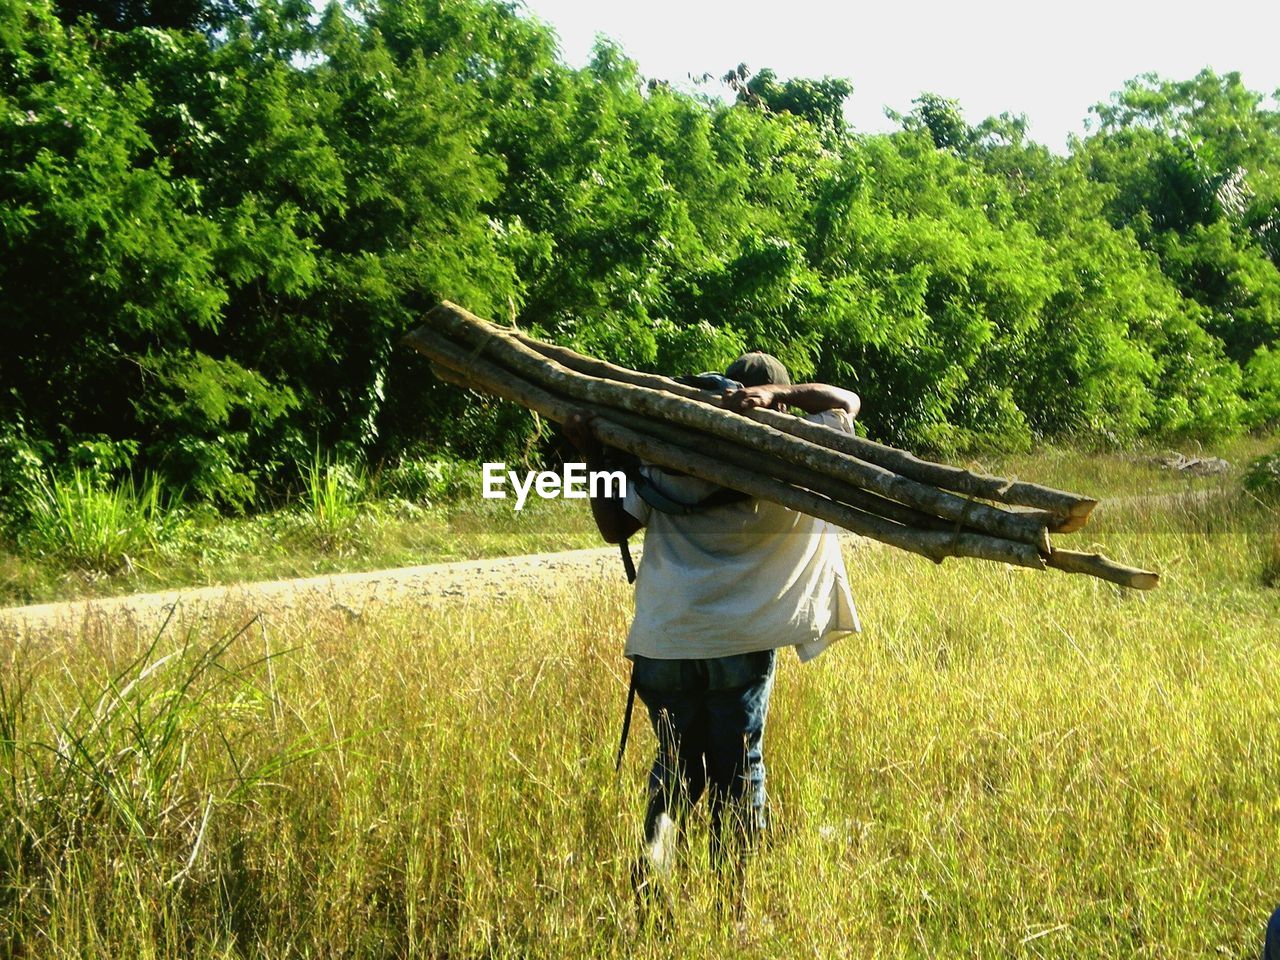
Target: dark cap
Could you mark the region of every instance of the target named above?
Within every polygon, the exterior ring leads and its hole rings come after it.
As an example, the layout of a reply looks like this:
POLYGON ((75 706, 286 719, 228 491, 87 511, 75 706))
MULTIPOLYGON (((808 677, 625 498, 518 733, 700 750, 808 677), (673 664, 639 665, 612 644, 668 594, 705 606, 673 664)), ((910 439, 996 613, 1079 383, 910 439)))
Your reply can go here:
POLYGON ((775 357, 769 354, 757 351, 742 355, 725 370, 725 377, 741 382, 744 386, 779 385, 788 385, 792 382, 785 366, 775 357))

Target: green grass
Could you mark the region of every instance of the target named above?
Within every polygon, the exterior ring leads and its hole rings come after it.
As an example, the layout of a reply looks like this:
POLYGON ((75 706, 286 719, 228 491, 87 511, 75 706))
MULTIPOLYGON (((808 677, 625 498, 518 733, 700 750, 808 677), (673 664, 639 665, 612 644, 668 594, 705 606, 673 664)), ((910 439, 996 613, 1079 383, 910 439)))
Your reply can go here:
POLYGON ((133 557, 139 557, 156 545, 162 536, 167 510, 159 483, 154 478, 146 479, 140 487, 129 481, 113 485, 101 484, 88 472, 76 467, 68 477, 41 478, 27 493, 28 520, 22 535, 23 544, 30 555, 46 562, 77 570, 111 574, 131 567, 133 557))
POLYGON ((1243 498, 1161 502, 1099 517, 1096 535, 1114 557, 1162 570, 1162 588, 1142 595, 1086 578, 965 561, 938 566, 888 548, 850 551, 848 569, 866 629, 805 666, 784 655, 766 738, 775 831, 750 873, 746 932, 717 919, 703 823, 695 819, 673 881, 674 919, 665 932, 637 925, 628 882, 652 737, 640 721, 619 777, 611 766, 626 684, 620 652, 631 596, 616 577, 571 584, 561 594, 498 602, 483 596, 422 612, 412 606, 354 619, 327 609, 294 619, 170 625, 161 636, 95 620, 67 634, 1 642, 0 953, 34 957, 800 957, 1256 958, 1265 917, 1280 898, 1280 591, 1262 584, 1280 517, 1243 498))
POLYGON ((369 479, 363 468, 353 468, 342 462, 322 459, 317 451, 311 463, 303 467, 303 501, 304 513, 317 547, 324 552, 332 552, 349 540, 361 515, 361 508, 369 498, 369 479))

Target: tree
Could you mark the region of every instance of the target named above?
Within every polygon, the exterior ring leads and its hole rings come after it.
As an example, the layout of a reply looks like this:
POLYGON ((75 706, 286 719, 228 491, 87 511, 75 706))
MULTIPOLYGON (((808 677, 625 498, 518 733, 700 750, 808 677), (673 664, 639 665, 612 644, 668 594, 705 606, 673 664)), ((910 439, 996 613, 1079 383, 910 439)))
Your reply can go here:
POLYGON ((56 9, 58 15, 66 24, 73 24, 83 18, 87 18, 103 30, 125 31, 140 27, 187 30, 213 29, 224 25, 232 19, 246 15, 250 8, 249 0, 57 0, 56 9))
POLYGON ((1206 69, 1190 81, 1169 82, 1151 73, 1132 80, 1107 103, 1091 108, 1099 122, 1099 131, 1081 144, 1078 154, 1091 179, 1115 187, 1107 211, 1113 223, 1131 227, 1145 247, 1158 255, 1164 271, 1186 296, 1204 307, 1201 325, 1224 345, 1228 357, 1243 365, 1257 349, 1280 337, 1280 277, 1274 247, 1277 200, 1280 189, 1280 112, 1264 106, 1266 98, 1245 88, 1238 74, 1218 75, 1206 69))
POLYGON ((937 148, 963 151, 973 142, 975 133, 964 121, 959 101, 926 92, 911 101, 916 108, 904 117, 890 113, 906 130, 926 133, 937 148))
POLYGON ((804 119, 825 130, 836 132, 843 131, 845 124, 843 112, 844 104, 854 88, 847 80, 825 76, 820 79, 791 78, 780 82, 772 69, 764 68, 752 75, 745 64, 740 64, 721 79, 735 91, 739 103, 764 108, 776 113, 788 113, 804 119))
POLYGON ((585 69, 560 62, 553 33, 509 4, 483 0, 378 0, 316 12, 303 0, 257 0, 247 9, 225 5, 107 8, 85 20, 46 0, 0 5, 0 447, 52 463, 88 460, 105 470, 159 470, 191 493, 234 507, 262 501, 320 447, 377 459, 416 451, 519 456, 533 450, 538 428, 525 413, 437 385, 397 340, 441 297, 623 363, 670 373, 720 368, 747 347, 779 353, 796 375, 849 383, 868 397, 865 424, 879 437, 921 447, 1024 446, 1043 436, 1123 440, 1142 435, 1207 435, 1274 421, 1280 306, 1277 113, 1236 79, 1206 73, 1183 85, 1140 78, 1097 111, 1103 126, 1061 158, 1026 138, 1025 119, 1003 115, 969 126, 954 100, 922 93, 897 134, 851 136, 842 117, 848 82, 732 71, 733 104, 649 83, 615 45, 602 40, 585 69))

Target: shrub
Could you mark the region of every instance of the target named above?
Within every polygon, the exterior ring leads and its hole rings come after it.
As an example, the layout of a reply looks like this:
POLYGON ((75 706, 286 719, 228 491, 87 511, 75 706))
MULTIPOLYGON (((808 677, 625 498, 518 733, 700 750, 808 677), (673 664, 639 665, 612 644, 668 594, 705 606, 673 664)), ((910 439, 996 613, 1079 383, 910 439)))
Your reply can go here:
POLYGON ((46 460, 51 455, 48 446, 30 442, 21 430, 21 425, 4 424, 0 429, 0 502, 4 503, 5 512, 20 512, 25 508, 23 491, 39 482, 44 473, 46 460))
POLYGON ((25 489, 25 522, 18 541, 28 551, 80 569, 104 573, 114 572, 157 544, 165 534, 169 517, 169 504, 156 477, 145 478, 139 488, 131 478, 111 487, 94 472, 75 467, 67 477, 41 475, 25 489))
POLYGON ((1259 347, 1245 368, 1244 377, 1245 391, 1250 403, 1249 421, 1252 426, 1260 428, 1280 423, 1280 345, 1273 348, 1259 347))
POLYGON ((479 474, 479 467, 472 462, 444 459, 414 459, 403 460, 380 471, 377 477, 378 495, 392 496, 415 502, 430 504, 458 499, 474 492, 479 474))
POLYGON ((1280 503, 1280 451, 1254 459, 1246 469, 1242 479, 1243 488, 1264 501, 1280 503))

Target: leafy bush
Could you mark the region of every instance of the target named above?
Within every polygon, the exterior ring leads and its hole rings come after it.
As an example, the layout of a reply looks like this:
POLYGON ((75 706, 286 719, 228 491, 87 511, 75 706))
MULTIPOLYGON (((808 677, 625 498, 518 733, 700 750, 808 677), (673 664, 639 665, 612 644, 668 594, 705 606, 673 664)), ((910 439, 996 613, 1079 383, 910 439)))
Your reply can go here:
POLYGON ((480 468, 473 462, 444 459, 408 458, 383 469, 376 476, 377 495, 395 497, 417 503, 435 504, 459 499, 475 491, 480 468))
POLYGON ((141 364, 155 384, 134 406, 144 433, 159 438, 146 449, 150 461, 160 465, 169 481, 221 506, 240 513, 256 496, 255 478, 277 458, 271 452, 275 424, 298 405, 293 392, 286 387, 276 387, 260 375, 229 359, 217 360, 200 353, 175 352, 144 358, 141 364))
POLYGON ((126 473, 131 469, 138 452, 138 443, 130 439, 113 440, 110 436, 100 435, 80 438, 68 446, 66 458, 71 467, 80 469, 93 476, 106 477, 126 473))
POLYGON ((1249 421, 1252 426, 1261 427, 1280 425, 1280 345, 1271 349, 1259 347, 1247 365, 1244 372, 1246 393, 1250 399, 1249 421))
POLYGON ((18 540, 24 549, 76 568, 103 573, 115 572, 158 544, 166 532, 169 520, 169 505, 157 478, 147 477, 139 487, 131 478, 112 486, 92 472, 75 467, 67 477, 41 475, 35 483, 26 488, 25 521, 18 540))
POLYGON ((1260 457, 1252 461, 1245 470, 1242 481, 1245 490, 1266 501, 1280 503, 1280 451, 1260 457))
POLYGON ((40 481, 46 467, 46 459, 52 455, 48 444, 37 445, 30 442, 23 433, 20 423, 0 425, 0 501, 7 507, 17 507, 20 511, 23 506, 22 492, 40 481))

